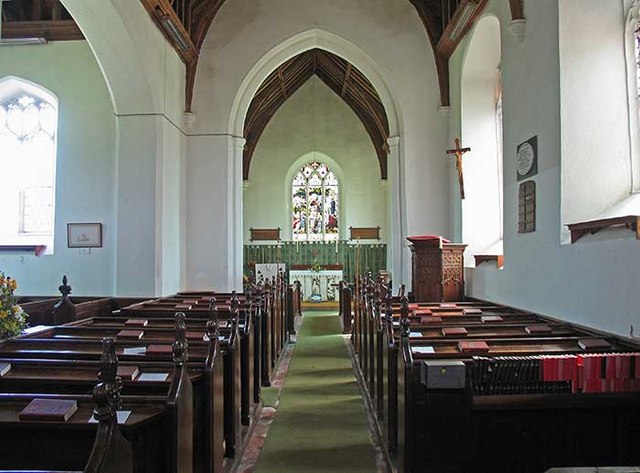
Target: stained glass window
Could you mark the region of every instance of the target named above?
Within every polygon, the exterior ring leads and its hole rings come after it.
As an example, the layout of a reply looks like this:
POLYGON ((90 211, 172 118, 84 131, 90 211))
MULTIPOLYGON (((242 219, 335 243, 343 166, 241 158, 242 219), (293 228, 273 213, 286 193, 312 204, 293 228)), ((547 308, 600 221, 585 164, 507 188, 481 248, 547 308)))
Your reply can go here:
POLYGON ((292 188, 292 232, 294 240, 305 241, 325 241, 336 240, 340 237, 338 232, 339 224, 339 188, 336 176, 327 165, 314 161, 302 167, 294 177, 292 188))
POLYGON ((20 92, 0 101, 0 166, 3 171, 3 217, 0 221, 0 244, 14 245, 19 244, 52 244, 55 164, 55 143, 57 127, 57 108, 47 101, 25 92, 20 92))

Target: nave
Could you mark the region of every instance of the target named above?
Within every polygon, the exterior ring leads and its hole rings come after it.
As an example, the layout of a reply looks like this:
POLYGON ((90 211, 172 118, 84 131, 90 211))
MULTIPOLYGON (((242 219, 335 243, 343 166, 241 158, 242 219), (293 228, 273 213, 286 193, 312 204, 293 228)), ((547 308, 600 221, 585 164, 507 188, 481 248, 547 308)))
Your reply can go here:
POLYGON ((330 311, 305 311, 277 407, 274 420, 268 431, 264 445, 258 457, 254 472, 259 473, 292 472, 376 472, 374 452, 369 433, 364 406, 337 314, 330 311))

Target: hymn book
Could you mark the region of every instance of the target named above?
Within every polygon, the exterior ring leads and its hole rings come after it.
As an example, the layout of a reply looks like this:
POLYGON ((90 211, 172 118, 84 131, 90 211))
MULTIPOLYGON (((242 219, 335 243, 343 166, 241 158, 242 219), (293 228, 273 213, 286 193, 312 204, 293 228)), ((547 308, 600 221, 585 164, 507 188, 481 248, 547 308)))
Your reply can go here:
POLYGON ((525 327, 525 330, 527 334, 532 335, 543 334, 547 334, 552 333, 552 329, 548 325, 542 324, 538 324, 534 325, 530 325, 525 327))
POLYGON ((125 321, 125 325, 134 326, 139 326, 143 327, 148 325, 148 320, 144 319, 129 319, 125 321))
POLYGON ((580 339, 578 343, 580 347, 584 350, 603 349, 607 349, 611 348, 611 344, 604 339, 596 338, 592 338, 590 339, 580 339))
POLYGON ((159 382, 166 381, 169 375, 168 373, 143 373, 138 376, 137 381, 154 381, 159 382))
POLYGON ((462 327, 446 327, 442 329, 442 335, 445 336, 456 336, 465 337, 467 336, 467 332, 466 328, 462 327))
POLYGON ((484 316, 485 315, 481 316, 481 322, 485 323, 490 322, 502 322, 503 320, 504 319, 500 316, 494 315, 488 315, 484 316))
POLYGON ((422 324, 436 323, 440 323, 442 322, 442 318, 438 316, 427 316, 425 317, 421 317, 420 322, 422 324))
POLYGON ((196 331, 186 331, 185 335, 187 340, 205 340, 205 334, 204 332, 196 331))
POLYGON ((172 354, 172 346, 170 345, 149 345, 146 350, 146 353, 151 354, 172 354))
POLYGON ((144 332, 141 330, 128 330, 124 329, 126 330, 120 330, 117 335, 117 338, 138 339, 138 340, 143 338, 144 332))
POLYGON ((473 315, 482 314, 483 312, 481 309, 477 308, 464 308, 463 310, 463 314, 466 315, 473 315))
POLYGON ((11 370, 11 364, 9 363, 4 362, 0 363, 0 377, 4 376, 7 373, 11 370))
POLYGON ((20 420, 47 421, 52 421, 65 422, 78 410, 77 401, 73 400, 55 399, 43 399, 35 398, 19 413, 20 420))
POLYGON ((489 347, 487 343, 483 341, 459 341, 458 344, 458 349, 462 352, 481 352, 485 353, 489 351, 489 347))
MULTIPOLYGON (((126 411, 118 411, 116 412, 117 418, 117 423, 120 424, 125 424, 128 419, 130 416, 132 411, 128 410, 126 411)), ((88 422, 91 423, 96 423, 98 422, 92 414, 92 416, 88 422)))
POLYGON ((134 380, 139 373, 139 370, 137 366, 118 366, 117 371, 117 376, 121 377, 124 380, 134 380))

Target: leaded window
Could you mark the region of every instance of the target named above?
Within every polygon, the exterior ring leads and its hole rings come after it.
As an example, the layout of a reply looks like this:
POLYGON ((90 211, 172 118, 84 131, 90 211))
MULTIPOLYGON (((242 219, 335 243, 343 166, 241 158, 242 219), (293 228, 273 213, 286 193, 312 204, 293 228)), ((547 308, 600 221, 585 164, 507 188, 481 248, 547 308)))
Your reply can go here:
POLYGON ((302 167, 294 176, 292 188, 292 232, 294 240, 305 241, 323 241, 338 240, 339 231, 339 187, 336 175, 327 165, 314 161, 302 167))
POLYGON ((10 245, 21 244, 52 244, 56 137, 57 123, 57 110, 54 104, 26 92, 17 92, 0 102, 0 166, 2 170, 3 204, 3 217, 0 221, 0 244, 10 245))

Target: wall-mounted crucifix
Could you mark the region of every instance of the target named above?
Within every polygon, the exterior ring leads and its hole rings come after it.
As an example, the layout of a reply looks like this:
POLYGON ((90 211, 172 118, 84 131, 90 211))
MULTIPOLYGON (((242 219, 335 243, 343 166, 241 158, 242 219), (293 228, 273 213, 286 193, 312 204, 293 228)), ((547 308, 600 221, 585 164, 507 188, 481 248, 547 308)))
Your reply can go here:
POLYGON ((460 139, 456 137, 455 142, 456 148, 447 150, 446 153, 450 155, 455 153, 456 157, 456 167, 458 175, 459 185, 460 189, 461 199, 465 199, 462 162, 462 155, 467 152, 471 151, 471 148, 462 148, 460 143, 460 139))

